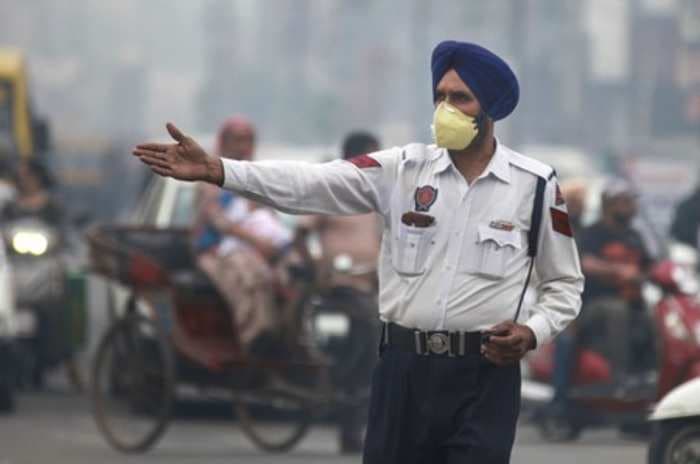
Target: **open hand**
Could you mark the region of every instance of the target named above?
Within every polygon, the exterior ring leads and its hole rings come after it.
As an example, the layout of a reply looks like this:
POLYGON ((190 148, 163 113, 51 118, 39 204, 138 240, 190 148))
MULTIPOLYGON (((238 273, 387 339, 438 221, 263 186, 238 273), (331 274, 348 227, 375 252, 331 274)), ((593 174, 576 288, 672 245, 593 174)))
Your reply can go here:
POLYGON ((205 181, 221 185, 223 181, 223 169, 219 159, 208 155, 201 146, 190 137, 186 136, 173 123, 168 123, 166 127, 169 133, 176 143, 148 143, 140 144, 133 150, 133 154, 150 167, 153 172, 162 176, 189 181, 205 181))
POLYGON ((515 363, 521 360, 528 351, 536 347, 536 339, 534 334, 528 326, 515 323, 511 321, 507 321, 497 325, 487 332, 491 334, 487 342, 482 345, 482 354, 490 361, 498 365, 505 365, 515 363))

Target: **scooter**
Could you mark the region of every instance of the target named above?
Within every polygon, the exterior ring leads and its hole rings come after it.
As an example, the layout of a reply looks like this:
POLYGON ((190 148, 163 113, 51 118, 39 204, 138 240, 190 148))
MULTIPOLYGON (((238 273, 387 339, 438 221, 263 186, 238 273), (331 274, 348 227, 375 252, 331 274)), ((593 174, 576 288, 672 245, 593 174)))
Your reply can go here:
POLYGON ((36 218, 22 218, 4 225, 4 235, 13 272, 13 284, 16 301, 17 351, 19 377, 20 383, 42 387, 45 371, 63 361, 68 353, 68 331, 65 318, 67 269, 63 254, 62 240, 56 227, 36 218))
MULTIPOLYGON (((656 406, 649 419, 653 425, 653 430, 648 455, 648 464, 679 464, 700 462, 700 378, 696 378, 680 385, 669 392, 656 406)), ((700 337, 700 332, 695 334, 700 337)))
POLYGON ((620 385, 612 382, 612 367, 602 355, 588 348, 579 349, 577 365, 574 370, 569 402, 571 406, 564 412, 552 410, 551 403, 554 393, 550 384, 553 371, 553 344, 543 347, 526 360, 525 367, 527 372, 522 391, 524 407, 532 407, 532 418, 545 439, 559 442, 575 440, 586 427, 617 426, 624 431, 645 432, 648 427, 646 420, 649 411, 655 403, 675 387, 689 380, 700 376, 700 304, 694 277, 670 260, 661 262, 652 269, 650 279, 662 292, 660 299, 653 307, 652 317, 656 340, 649 340, 633 353, 640 355, 653 349, 658 366, 634 377, 630 384, 620 385))

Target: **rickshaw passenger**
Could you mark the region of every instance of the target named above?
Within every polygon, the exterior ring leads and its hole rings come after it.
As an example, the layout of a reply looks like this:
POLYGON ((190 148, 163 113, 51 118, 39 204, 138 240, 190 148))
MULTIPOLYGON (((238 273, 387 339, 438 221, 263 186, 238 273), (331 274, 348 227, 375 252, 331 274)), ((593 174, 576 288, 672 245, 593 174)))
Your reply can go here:
MULTIPOLYGON (((248 200, 210 185, 201 184, 199 195, 199 212, 195 225, 194 247, 198 266, 212 281, 228 305, 233 327, 243 348, 249 351, 262 354, 268 352, 276 345, 275 312, 274 296, 270 289, 274 282, 274 273, 267 261, 290 241, 291 237, 273 211, 259 206, 248 200)), ((240 160, 249 160, 253 158, 255 143, 255 129, 249 121, 239 115, 226 120, 219 131, 217 139, 217 152, 219 156, 240 160)))

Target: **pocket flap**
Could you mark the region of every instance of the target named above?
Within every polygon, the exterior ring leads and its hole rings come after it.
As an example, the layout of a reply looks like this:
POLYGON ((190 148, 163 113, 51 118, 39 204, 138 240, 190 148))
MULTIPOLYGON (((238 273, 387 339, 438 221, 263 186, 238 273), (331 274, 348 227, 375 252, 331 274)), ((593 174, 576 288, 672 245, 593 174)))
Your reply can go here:
POLYGON ((487 224, 479 224, 478 229, 478 243, 489 241, 495 242, 499 247, 508 246, 518 249, 522 247, 520 230, 516 228, 512 230, 504 230, 492 228, 487 224))

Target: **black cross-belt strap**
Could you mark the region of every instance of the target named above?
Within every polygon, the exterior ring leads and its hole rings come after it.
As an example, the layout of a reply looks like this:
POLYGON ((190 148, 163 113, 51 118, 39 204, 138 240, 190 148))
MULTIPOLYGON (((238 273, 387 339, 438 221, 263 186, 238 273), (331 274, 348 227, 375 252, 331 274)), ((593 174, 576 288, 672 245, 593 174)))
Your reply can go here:
POLYGON ((528 256, 530 256, 530 261, 525 282, 520 296, 514 319, 513 320, 517 322, 528 286, 531 279, 532 272, 536 256, 538 251, 539 235, 544 206, 544 194, 547 181, 543 178, 538 176, 531 218, 530 229, 528 233, 528 256))

